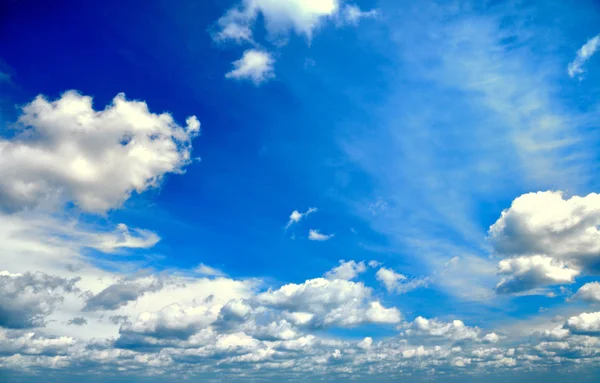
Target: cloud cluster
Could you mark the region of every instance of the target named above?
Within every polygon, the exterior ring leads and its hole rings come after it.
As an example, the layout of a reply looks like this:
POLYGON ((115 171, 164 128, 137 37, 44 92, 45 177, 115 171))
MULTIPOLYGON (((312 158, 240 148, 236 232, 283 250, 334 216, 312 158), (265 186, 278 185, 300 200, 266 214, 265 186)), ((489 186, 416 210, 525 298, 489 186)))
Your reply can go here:
POLYGON ((489 241, 496 255, 505 258, 499 264, 499 273, 504 276, 495 289, 500 293, 515 293, 528 291, 550 285, 573 283, 578 275, 597 275, 600 271, 600 232, 598 228, 600 224, 600 195, 593 193, 583 197, 575 196, 566 199, 563 192, 548 191, 525 194, 515 199, 509 208, 502 212, 501 216, 489 229, 489 241))
POLYGON ((67 279, 48 275, 44 273, 11 274, 7 272, 0 272, 0 327, 11 328, 27 328, 44 326, 46 317, 52 313, 56 306, 62 303, 64 294, 79 292, 76 286, 77 279, 67 279))
POLYGON ((241 3, 228 10, 216 23, 216 29, 212 37, 216 42, 221 43, 230 41, 239 44, 245 43, 254 47, 246 50, 241 58, 233 63, 234 69, 226 74, 226 78, 251 80, 256 86, 275 77, 273 65, 275 61, 272 54, 261 48, 255 39, 253 31, 258 19, 262 19, 270 41, 276 41, 279 46, 284 45, 288 36, 291 31, 306 38, 310 42, 316 30, 330 19, 339 25, 347 24, 356 25, 361 19, 378 17, 378 10, 363 11, 357 6, 353 4, 342 5, 342 0, 289 0, 283 1, 261 0, 242 0, 241 3))

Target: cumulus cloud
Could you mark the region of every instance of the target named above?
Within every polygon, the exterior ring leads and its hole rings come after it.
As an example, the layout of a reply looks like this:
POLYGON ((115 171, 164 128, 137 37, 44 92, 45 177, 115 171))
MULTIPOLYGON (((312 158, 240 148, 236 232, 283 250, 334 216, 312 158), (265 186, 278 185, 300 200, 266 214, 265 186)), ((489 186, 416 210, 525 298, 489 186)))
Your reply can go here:
POLYGON ((102 213, 110 209, 119 207, 133 191, 140 193, 150 188, 158 186, 165 174, 182 172, 191 159, 191 140, 199 133, 200 124, 195 116, 188 117, 185 128, 176 124, 170 114, 152 114, 144 102, 127 100, 124 94, 120 94, 103 110, 97 111, 93 109, 91 97, 82 95, 74 91, 69 91, 53 102, 40 95, 22 108, 22 112, 17 125, 17 134, 10 138, 0 138, 0 161, 3 165, 0 169, 0 207, 12 211, 43 204, 53 204, 71 201, 87 212, 102 213))
POLYGON ((297 210, 294 210, 290 215, 289 220, 286 226, 286 230, 294 224, 299 222, 304 218, 305 218, 309 215, 318 211, 318 209, 313 207, 310 207, 306 212, 302 213, 297 210))
POLYGON ((575 59, 568 65, 567 72, 571 78, 578 76, 581 80, 585 71, 583 68, 584 64, 593 56, 600 45, 600 34, 591 38, 577 51, 575 59))
POLYGON ((311 39, 314 31, 326 18, 331 17, 339 11, 339 0, 310 1, 302 0, 293 0, 281 2, 276 2, 269 0, 243 0, 240 5, 229 10, 218 22, 220 30, 215 37, 219 40, 229 39, 240 40, 248 40, 251 36, 251 31, 259 14, 263 16, 265 22, 265 26, 271 37, 276 37, 292 29, 297 33, 311 39))
POLYGON ((385 308, 377 301, 371 299, 371 290, 362 283, 338 279, 332 280, 318 278, 309 280, 302 284, 287 284, 276 290, 272 290, 259 294, 255 299, 262 305, 299 314, 295 316, 287 316, 290 321, 298 320, 297 324, 325 327, 335 326, 350 327, 366 323, 398 323, 401 318, 400 312, 395 308, 385 308))
POLYGON ((539 286, 574 283, 574 279, 580 272, 567 266, 563 263, 547 256, 528 256, 518 257, 500 261, 499 266, 499 274, 510 276, 503 278, 497 285, 495 290, 499 293, 516 293, 531 290, 539 286))
POLYGON ((64 300, 64 294, 78 292, 76 285, 77 279, 69 279, 61 278, 42 273, 11 274, 6 272, 0 272, 0 326, 8 328, 27 328, 45 325, 45 318, 53 312, 56 306, 64 300))
POLYGON ((392 270, 387 268, 381 267, 376 274, 376 279, 383 283, 388 292, 394 292, 399 294, 408 292, 417 288, 422 287, 426 287, 429 281, 427 278, 413 279, 409 279, 404 275, 397 273, 392 270))
POLYGON ((591 282, 584 285, 573 295, 572 299, 579 299, 591 303, 600 303, 600 282, 591 282))
POLYGON ((52 356, 66 354, 71 346, 73 346, 76 342, 74 338, 65 336, 57 337, 48 337, 37 334, 33 332, 27 332, 7 331, 0 328, 0 355, 5 354, 39 355, 52 356))
POLYGON ((568 329, 572 333, 576 334, 591 335, 600 335, 600 312, 594 312, 590 313, 582 313, 576 316, 571 317, 565 322, 564 328, 568 329))
POLYGON ((141 296, 149 292, 155 292, 163 288, 163 282, 153 277, 148 277, 131 281, 125 280, 116 283, 109 286, 97 294, 90 297, 87 301, 83 311, 115 310, 131 302, 136 300, 141 296))
MULTIPOLYGON (((438 337, 442 337, 456 341, 469 339, 474 340, 478 339, 480 332, 479 328, 466 326, 462 320, 454 320, 450 322, 443 322, 436 319, 429 319, 419 316, 413 322, 409 324, 408 329, 404 332, 408 335, 416 335, 438 337)), ((491 334, 489 338, 493 338, 491 334)))
POLYGON ((310 231, 309 229, 309 234, 308 239, 314 241, 326 241, 334 237, 334 234, 328 234, 330 235, 320 233, 318 230, 311 229, 310 231))
POLYGON ((250 49, 245 51, 240 59, 233 62, 233 69, 224 76, 229 79, 246 80, 252 81, 257 86, 266 81, 275 77, 273 69, 274 59, 270 53, 255 49, 250 49))
POLYGON ((325 278, 330 279, 334 279, 351 280, 355 278, 360 274, 366 271, 366 266, 364 262, 346 261, 340 260, 340 265, 325 273, 325 278))
POLYGON ((597 274, 600 270, 600 233, 597 228, 600 224, 600 195, 592 193, 584 197, 574 196, 566 199, 562 192, 548 191, 524 194, 513 201, 510 208, 503 211, 500 218, 490 227, 488 239, 496 255, 507 259, 500 262, 500 273, 505 276, 498 287, 498 291, 511 292, 523 291, 553 284, 572 283, 575 277, 581 274, 597 274))

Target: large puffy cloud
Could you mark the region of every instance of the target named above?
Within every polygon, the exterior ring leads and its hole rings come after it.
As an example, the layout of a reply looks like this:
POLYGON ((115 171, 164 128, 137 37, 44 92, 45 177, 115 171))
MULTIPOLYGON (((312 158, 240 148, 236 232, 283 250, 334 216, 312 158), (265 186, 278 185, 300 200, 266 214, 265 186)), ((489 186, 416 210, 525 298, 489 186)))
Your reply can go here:
POLYGON ((158 185, 165 174, 180 172, 191 160, 191 139, 199 133, 200 125, 196 117, 188 117, 185 128, 176 124, 170 114, 152 114, 144 102, 127 100, 123 94, 116 95, 112 104, 100 111, 94 110, 91 97, 81 95, 74 91, 68 91, 56 100, 51 101, 42 96, 23 107, 17 126, 17 134, 9 139, 0 139, 0 161, 3 165, 0 169, 0 207, 12 211, 37 205, 72 201, 84 211, 100 213, 120 206, 134 190, 139 193, 158 185))
POLYGON ((299 324, 317 326, 344 326, 349 327, 365 323, 398 323, 401 318, 400 312, 395 308, 385 308, 378 301, 372 300, 371 289, 360 282, 355 282, 338 279, 332 280, 316 278, 301 284, 287 284, 276 290, 272 290, 259 294, 255 299, 262 305, 287 311, 291 313, 287 318, 299 324))
POLYGON ((600 233, 597 228, 600 224, 600 195, 592 193, 584 197, 574 196, 566 199, 563 192, 548 191, 525 194, 515 199, 511 207, 502 212, 501 216, 490 228, 488 238, 496 255, 508 259, 500 262, 500 272, 506 276, 498 287, 499 291, 510 292, 524 291, 551 284, 572 283, 578 274, 597 274, 600 270, 600 233))
POLYGON ((77 279, 69 280, 40 273, 10 274, 6 272, 0 272, 0 326, 10 328, 25 328, 43 326, 46 318, 64 298, 64 294, 77 292, 78 290, 75 286, 77 279))
POLYGON ((564 327, 569 330, 575 334, 579 334, 600 335, 600 312, 593 312, 591 313, 582 313, 576 316, 570 317, 565 324, 564 327))
POLYGON ((563 263, 547 256, 537 256, 528 256, 518 257, 500 261, 499 266, 499 273, 508 276, 502 279, 496 287, 496 291, 500 293, 516 293, 533 289, 537 287, 545 285, 566 284, 573 283, 575 278, 580 272, 567 266, 563 263))

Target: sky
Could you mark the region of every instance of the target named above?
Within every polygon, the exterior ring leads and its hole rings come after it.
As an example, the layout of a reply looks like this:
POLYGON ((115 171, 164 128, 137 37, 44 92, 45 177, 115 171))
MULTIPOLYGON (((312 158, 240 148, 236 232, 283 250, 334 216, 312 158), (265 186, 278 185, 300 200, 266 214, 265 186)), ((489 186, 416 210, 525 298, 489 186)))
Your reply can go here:
POLYGON ((344 0, 65 1, 11 0, 0 3, 0 376, 4 382, 65 382, 83 378, 91 382, 392 382, 595 382, 600 374, 600 186, 598 179, 600 134, 600 3, 593 1, 466 1, 344 0))

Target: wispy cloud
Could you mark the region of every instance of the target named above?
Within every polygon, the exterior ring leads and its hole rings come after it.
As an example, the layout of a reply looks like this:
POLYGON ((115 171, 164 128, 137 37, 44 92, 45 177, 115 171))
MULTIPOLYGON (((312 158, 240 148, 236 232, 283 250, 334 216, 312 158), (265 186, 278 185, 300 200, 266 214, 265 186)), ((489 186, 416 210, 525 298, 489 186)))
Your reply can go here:
POLYGON ((198 273, 198 274, 206 276, 215 277, 225 276, 226 274, 222 271, 216 268, 211 267, 202 263, 201 262, 194 270, 194 272, 198 273))
POLYGON ((585 71, 583 68, 584 64, 593 56, 600 45, 600 34, 599 34, 591 38, 577 51, 575 59, 568 65, 567 72, 571 78, 577 77, 581 80, 585 71))
POLYGON ((355 211, 369 221, 375 230, 386 235, 396 246, 415 256, 413 263, 416 268, 424 268, 426 274, 442 268, 452 257, 459 256, 463 265, 457 274, 447 273, 435 283, 451 295, 463 298, 482 299, 493 293, 496 263, 486 257, 489 249, 485 239, 488 226, 498 217, 487 218, 490 209, 499 214, 502 208, 523 191, 562 188, 577 189, 587 185, 593 172, 594 138, 585 133, 590 118, 567 108, 556 90, 555 81, 559 81, 565 70, 554 62, 536 56, 522 40, 534 32, 521 29, 515 30, 502 24, 503 17, 519 18, 518 11, 507 6, 495 8, 495 14, 481 14, 476 11, 464 12, 450 6, 429 4, 426 13, 422 7, 408 8, 389 26, 398 54, 392 55, 396 68, 404 68, 388 76, 389 92, 387 105, 378 109, 376 129, 356 130, 352 136, 343 136, 342 143, 349 158, 374 180, 374 188, 366 198, 353 201, 355 211), (385 211, 376 210, 372 204, 372 194, 387 202, 385 211), (437 31, 433 35, 422 31, 437 31), (406 88, 406 81, 414 85, 406 88))
POLYGON ((286 230, 294 224, 299 222, 301 220, 309 215, 318 211, 318 209, 314 207, 310 207, 306 212, 302 213, 297 210, 294 210, 291 214, 289 218, 289 220, 286 226, 286 230))

